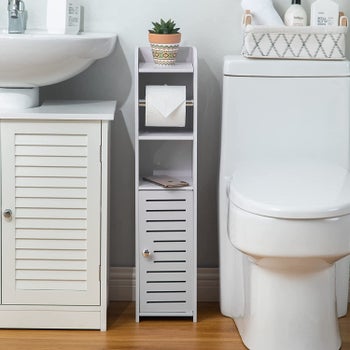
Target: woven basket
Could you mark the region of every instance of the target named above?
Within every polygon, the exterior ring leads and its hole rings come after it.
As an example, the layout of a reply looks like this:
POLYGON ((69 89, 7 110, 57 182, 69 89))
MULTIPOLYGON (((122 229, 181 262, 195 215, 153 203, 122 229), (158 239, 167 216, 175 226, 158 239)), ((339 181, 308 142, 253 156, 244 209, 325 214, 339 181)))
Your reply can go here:
POLYGON ((243 20, 243 42, 242 55, 249 58, 296 59, 325 60, 340 60, 345 59, 345 38, 347 30, 347 19, 344 15, 339 22, 344 25, 333 27, 314 26, 296 27, 277 27, 258 25, 251 25, 252 14, 246 13, 243 20))

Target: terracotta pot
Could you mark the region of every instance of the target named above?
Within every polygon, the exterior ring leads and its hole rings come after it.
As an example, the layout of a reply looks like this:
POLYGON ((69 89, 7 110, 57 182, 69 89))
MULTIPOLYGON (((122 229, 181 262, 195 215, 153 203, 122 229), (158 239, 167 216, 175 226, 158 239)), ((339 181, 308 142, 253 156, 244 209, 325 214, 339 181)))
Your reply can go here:
POLYGON ((149 33, 149 41, 151 46, 154 62, 161 65, 174 65, 176 61, 176 57, 181 39, 181 33, 171 34, 161 34, 149 33))

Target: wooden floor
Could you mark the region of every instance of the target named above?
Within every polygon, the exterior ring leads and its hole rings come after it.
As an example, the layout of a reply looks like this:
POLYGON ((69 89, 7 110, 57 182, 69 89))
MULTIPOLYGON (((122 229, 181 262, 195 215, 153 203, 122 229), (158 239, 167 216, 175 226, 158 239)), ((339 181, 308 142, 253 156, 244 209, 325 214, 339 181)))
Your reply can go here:
MULTIPOLYGON (((138 325, 134 321, 134 304, 130 302, 113 302, 110 307, 109 324, 109 332, 89 331, 62 331, 40 330, 0 330, 0 350, 107 350, 111 349, 172 350, 246 350, 242 343, 232 320, 221 315, 217 303, 200 303, 198 309, 198 323, 194 324, 188 319, 144 319, 138 325)), ((350 350, 350 316, 340 320, 340 324, 343 342, 342 350, 350 350)))

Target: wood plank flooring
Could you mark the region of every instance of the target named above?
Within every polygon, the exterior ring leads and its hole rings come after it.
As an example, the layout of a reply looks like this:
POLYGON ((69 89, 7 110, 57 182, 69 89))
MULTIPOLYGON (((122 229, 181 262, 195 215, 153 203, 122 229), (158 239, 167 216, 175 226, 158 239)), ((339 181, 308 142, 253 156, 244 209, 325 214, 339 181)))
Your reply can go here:
MULTIPOLYGON (((143 319, 138 325, 134 320, 134 304, 130 302, 113 302, 110 307, 108 332, 90 331, 78 331, 28 330, 0 330, 0 350, 121 350, 127 349, 148 350, 247 350, 242 343, 232 320, 221 315, 217 303, 200 303, 198 309, 198 324, 193 324, 190 319, 167 319, 163 318, 143 319)), ((342 350, 350 350, 350 316, 340 319, 340 324, 343 343, 342 350)))

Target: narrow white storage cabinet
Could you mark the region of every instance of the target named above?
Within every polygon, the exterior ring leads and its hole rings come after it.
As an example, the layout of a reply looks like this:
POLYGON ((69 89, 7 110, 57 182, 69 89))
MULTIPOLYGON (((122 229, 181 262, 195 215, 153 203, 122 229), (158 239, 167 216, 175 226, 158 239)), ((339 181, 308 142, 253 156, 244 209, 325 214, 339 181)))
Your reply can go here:
POLYGON ((1 198, 2 214, 1 237, 1 286, 0 327, 13 328, 49 328, 106 329, 108 255, 107 251, 108 233, 108 185, 109 121, 114 118, 115 102, 82 102, 66 101, 46 103, 39 107, 21 111, 0 112, 1 150, 1 198))
POLYGON ((192 317, 195 323, 197 319, 197 212, 197 55, 195 47, 180 47, 176 65, 165 67, 154 65, 150 47, 140 47, 135 50, 135 160, 136 264, 136 321, 139 322, 140 317, 153 316, 185 316, 192 317), (148 105, 146 93, 150 86, 158 86, 182 87, 185 91, 185 121, 183 126, 150 126, 146 119, 148 105), (188 182, 189 186, 169 189, 144 180, 144 177, 165 175, 188 182))

